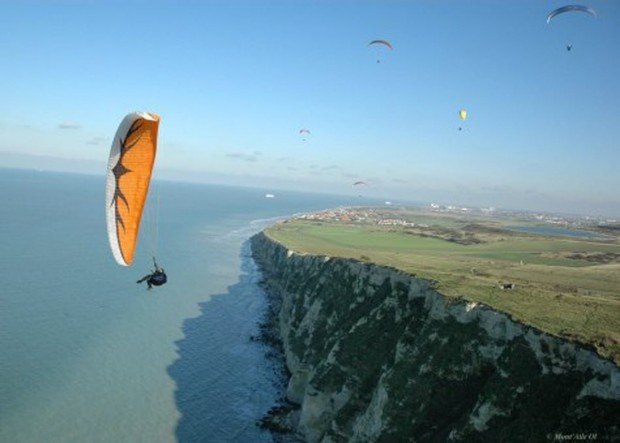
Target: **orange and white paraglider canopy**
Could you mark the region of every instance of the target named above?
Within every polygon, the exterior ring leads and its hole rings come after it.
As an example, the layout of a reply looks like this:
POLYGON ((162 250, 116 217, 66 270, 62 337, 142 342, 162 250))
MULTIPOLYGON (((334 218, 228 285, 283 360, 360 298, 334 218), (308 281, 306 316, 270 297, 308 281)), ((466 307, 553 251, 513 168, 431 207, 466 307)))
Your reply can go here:
POLYGON ((127 115, 120 124, 112 143, 108 166, 106 192, 106 213, 108 236, 111 249, 115 259, 120 265, 127 266, 132 265, 142 215, 149 188, 156 155, 158 130, 160 120, 159 116, 150 113, 136 112, 127 115))

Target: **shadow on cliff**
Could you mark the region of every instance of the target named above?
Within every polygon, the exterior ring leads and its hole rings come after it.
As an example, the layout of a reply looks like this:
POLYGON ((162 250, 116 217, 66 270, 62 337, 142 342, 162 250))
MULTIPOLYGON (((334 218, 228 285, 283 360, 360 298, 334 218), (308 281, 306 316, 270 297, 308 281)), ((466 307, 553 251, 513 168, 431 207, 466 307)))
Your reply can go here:
POLYGON ((176 384, 175 401, 181 416, 174 431, 179 442, 192 442, 219 441, 223 442, 272 441, 270 433, 260 429, 255 424, 277 401, 282 395, 282 383, 281 376, 273 362, 268 357, 266 346, 251 339, 259 332, 258 322, 264 317, 267 307, 265 295, 259 285, 260 275, 250 255, 250 246, 247 240, 241 248, 241 268, 238 282, 230 287, 226 293, 212 295, 210 300, 200 304, 201 315, 185 320, 183 324, 184 338, 176 342, 178 357, 166 370, 176 384))

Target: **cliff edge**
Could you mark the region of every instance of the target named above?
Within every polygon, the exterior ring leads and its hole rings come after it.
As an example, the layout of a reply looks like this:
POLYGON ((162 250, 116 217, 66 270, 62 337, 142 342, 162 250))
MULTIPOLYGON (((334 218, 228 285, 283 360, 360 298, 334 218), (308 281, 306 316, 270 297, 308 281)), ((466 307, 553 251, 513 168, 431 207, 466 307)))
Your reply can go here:
POLYGON ((262 271, 266 288, 270 292, 290 375, 286 398, 302 407, 295 417, 295 424, 309 442, 490 441, 543 441, 580 439, 619 440, 618 415, 620 408, 620 369, 612 362, 601 358, 592 349, 554 337, 512 320, 509 316, 479 304, 447 298, 436 291, 432 282, 392 269, 354 260, 297 254, 261 233, 251 239, 253 256, 262 271))

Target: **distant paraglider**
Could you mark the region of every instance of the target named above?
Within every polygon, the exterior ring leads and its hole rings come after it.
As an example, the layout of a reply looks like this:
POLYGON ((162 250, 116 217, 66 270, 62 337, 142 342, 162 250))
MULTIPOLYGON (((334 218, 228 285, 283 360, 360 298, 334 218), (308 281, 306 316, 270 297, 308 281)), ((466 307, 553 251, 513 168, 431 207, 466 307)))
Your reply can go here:
POLYGON ((374 40, 369 43, 369 46, 374 45, 383 45, 387 47, 392 50, 393 48, 393 47, 389 41, 385 40, 377 39, 379 40, 374 40))
POLYGON ((358 195, 359 198, 361 198, 364 196, 361 193, 361 188, 365 188, 369 186, 369 183, 365 181, 354 181, 351 186, 355 189, 358 189, 358 192, 360 192, 358 195))
POLYGON ((311 135, 311 133, 309 129, 305 128, 301 128, 299 131, 300 136, 302 136, 302 141, 306 141, 306 136, 303 134, 311 135))
POLYGON ((592 8, 587 6, 579 5, 568 5, 556 9, 550 12, 547 17, 547 25, 557 16, 565 13, 572 12, 579 12, 586 13, 596 18, 597 16, 596 11, 592 8))
POLYGON ((380 63, 381 59, 380 58, 380 49, 378 48, 384 47, 390 49, 388 50, 393 50, 393 46, 392 45, 389 41, 380 39, 379 39, 371 41, 368 45, 369 47, 373 47, 377 48, 377 63, 380 63))
MULTIPOLYGON (((558 16, 565 13, 574 12, 579 12, 587 14, 595 18, 597 17, 596 11, 592 8, 587 6, 579 5, 568 5, 556 9, 550 12, 547 17, 547 24, 550 24, 553 19, 558 16)), ((567 44, 565 49, 569 52, 572 50, 573 46, 572 44, 567 44)))
MULTIPOLYGON (((459 112, 459 117, 462 122, 465 122, 467 118, 467 110, 463 109, 462 108, 459 112)), ((457 130, 462 131, 462 126, 459 126, 457 130)))

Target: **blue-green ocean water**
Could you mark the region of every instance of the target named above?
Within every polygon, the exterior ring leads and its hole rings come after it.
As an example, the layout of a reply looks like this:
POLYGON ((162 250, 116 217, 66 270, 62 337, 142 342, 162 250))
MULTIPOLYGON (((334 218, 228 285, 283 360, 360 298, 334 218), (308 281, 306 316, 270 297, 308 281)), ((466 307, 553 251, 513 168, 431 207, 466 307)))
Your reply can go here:
POLYGON ((108 249, 104 213, 104 177, 0 169, 1 202, 0 209, 0 436, 1 442, 166 442, 170 441, 243 442, 272 441, 269 433, 259 430, 254 424, 281 395, 278 380, 261 344, 250 341, 265 308, 265 300, 258 283, 260 277, 250 257, 246 239, 278 217, 345 204, 372 203, 360 199, 275 191, 277 198, 264 199, 265 190, 165 182, 159 183, 158 256, 170 279, 168 284, 149 293, 134 282, 150 269, 149 241, 142 237, 133 268, 117 267, 108 249))

